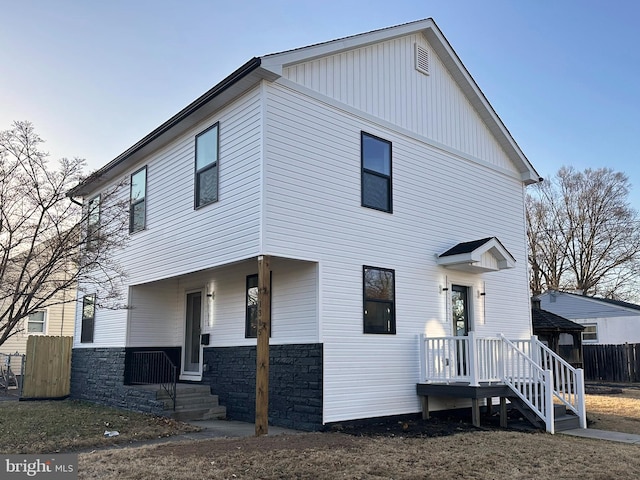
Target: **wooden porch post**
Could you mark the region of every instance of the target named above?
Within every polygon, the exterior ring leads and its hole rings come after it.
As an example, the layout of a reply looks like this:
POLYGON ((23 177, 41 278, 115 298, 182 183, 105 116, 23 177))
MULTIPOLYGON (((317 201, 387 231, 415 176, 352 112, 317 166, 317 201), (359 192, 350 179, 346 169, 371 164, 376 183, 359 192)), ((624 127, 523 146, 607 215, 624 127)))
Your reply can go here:
POLYGON ((258 436, 268 434, 269 374, 269 347, 270 325, 270 257, 261 255, 258 258, 258 308, 257 331, 256 374, 256 401, 255 424, 255 435, 258 436))

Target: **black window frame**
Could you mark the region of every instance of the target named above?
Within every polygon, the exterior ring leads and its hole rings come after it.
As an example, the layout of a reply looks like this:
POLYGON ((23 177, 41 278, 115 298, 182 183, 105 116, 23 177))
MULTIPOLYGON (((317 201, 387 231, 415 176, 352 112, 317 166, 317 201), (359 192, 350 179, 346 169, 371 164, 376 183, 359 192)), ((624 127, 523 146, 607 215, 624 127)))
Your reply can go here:
POLYGON ((393 213, 392 182, 393 158, 393 149, 392 142, 372 134, 362 131, 361 132, 361 206, 388 213, 393 213), (365 168, 365 137, 366 137, 388 144, 389 148, 389 174, 387 175, 381 172, 365 168), (368 175, 387 180, 387 195, 388 203, 387 208, 383 208, 373 205, 367 204, 365 200, 365 176, 368 175))
POLYGON ((130 192, 129 215, 129 233, 136 233, 146 229, 146 209, 147 175, 147 165, 137 170, 130 175, 130 192), (141 199, 139 198, 134 201, 133 194, 133 178, 138 174, 144 171, 144 193, 141 199), (135 207, 143 203, 143 220, 141 228, 134 229, 134 221, 135 207))
POLYGON ((396 295, 395 290, 395 269, 391 269, 366 265, 364 265, 362 271, 363 299, 363 334, 379 334, 396 335, 396 303, 395 299, 396 295), (367 270, 374 270, 386 272, 390 272, 392 275, 392 280, 393 284, 392 289, 392 300, 381 300, 377 298, 368 297, 367 292, 367 285, 366 278, 367 270), (383 330, 374 328, 373 329, 371 324, 368 324, 367 319, 368 314, 367 305, 370 302, 381 304, 387 304, 391 306, 390 312, 391 316, 389 327, 383 330))
MULTIPOLYGON (((252 331, 254 330, 251 326, 250 317, 249 294, 249 288, 257 288, 258 284, 258 274, 252 274, 246 276, 245 293, 245 338, 257 338, 257 315, 258 307, 257 302, 254 308, 256 309, 256 320, 255 333, 252 331), (250 280, 255 278, 256 282, 256 285, 250 287, 250 280)), ((270 298, 270 308, 269 337, 272 337, 272 318, 271 314, 272 310, 272 291, 273 275, 271 270, 270 273, 270 286, 269 290, 270 298)))
POLYGON ((81 318, 81 328, 80 343, 94 343, 95 320, 96 300, 96 295, 95 294, 88 294, 83 296, 81 318), (91 316, 86 315, 89 299, 92 303, 91 316))
POLYGON ((219 168, 220 146, 220 133, 219 122, 216 123, 196 135, 194 143, 194 209, 198 209, 217 202, 219 198, 219 168), (214 161, 198 169, 198 151, 197 144, 200 137, 208 133, 215 128, 216 130, 216 157, 214 161), (200 179, 203 174, 215 168, 216 170, 216 176, 215 180, 216 184, 216 193, 214 199, 203 203, 200 202, 200 179))
POLYGON ((100 193, 98 194, 88 200, 87 205, 87 223, 86 246, 87 250, 93 251, 96 247, 96 243, 99 239, 98 231, 99 231, 101 220, 101 205, 102 201, 100 193), (95 215, 94 207, 91 205, 97 200, 97 214, 95 215))

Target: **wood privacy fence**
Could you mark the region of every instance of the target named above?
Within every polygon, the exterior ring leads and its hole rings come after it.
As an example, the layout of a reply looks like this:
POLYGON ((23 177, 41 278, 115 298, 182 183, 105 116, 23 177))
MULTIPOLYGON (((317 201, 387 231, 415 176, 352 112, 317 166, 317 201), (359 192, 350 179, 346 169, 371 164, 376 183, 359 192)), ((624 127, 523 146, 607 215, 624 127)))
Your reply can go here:
POLYGON ((23 383, 22 398, 28 399, 47 398, 61 398, 69 395, 70 388, 71 355, 73 337, 45 336, 32 335, 28 337, 27 345, 25 367, 23 383))
POLYGON ((640 344, 622 344, 618 345, 583 345, 585 380, 598 381, 623 382, 640 382, 640 344))

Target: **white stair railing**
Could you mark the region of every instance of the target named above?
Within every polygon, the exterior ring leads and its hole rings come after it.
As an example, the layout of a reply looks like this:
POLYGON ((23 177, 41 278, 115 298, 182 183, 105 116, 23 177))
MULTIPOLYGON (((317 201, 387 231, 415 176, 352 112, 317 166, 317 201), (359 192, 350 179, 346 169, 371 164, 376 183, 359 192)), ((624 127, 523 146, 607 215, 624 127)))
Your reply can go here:
POLYGON ((562 358, 533 336, 531 340, 531 349, 536 352, 539 364, 542 369, 553 371, 553 392, 555 397, 578 416, 581 428, 587 428, 585 401, 584 380, 584 373, 582 369, 577 369, 572 366, 562 358))
POLYGON ((552 434, 554 433, 553 388, 553 372, 540 367, 534 359, 524 353, 518 346, 501 335, 503 346, 503 363, 504 367, 503 382, 545 423, 546 431, 552 434))

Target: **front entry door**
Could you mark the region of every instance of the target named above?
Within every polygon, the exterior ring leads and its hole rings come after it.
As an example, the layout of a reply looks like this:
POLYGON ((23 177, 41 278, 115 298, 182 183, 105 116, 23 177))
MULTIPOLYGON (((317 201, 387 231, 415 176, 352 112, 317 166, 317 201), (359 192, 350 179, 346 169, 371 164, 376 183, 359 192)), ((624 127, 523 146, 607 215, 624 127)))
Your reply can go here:
MULTIPOLYGON (((453 325, 453 332, 454 336, 467 336, 469 332, 469 322, 468 287, 457 285, 452 285, 451 305, 452 309, 453 325)), ((457 357, 456 362, 458 375, 467 375, 468 373, 466 354, 466 345, 461 341, 456 341, 456 349, 457 357)))
POLYGON ((200 343, 202 312, 202 292, 198 291, 196 292, 187 293, 186 300, 186 317, 184 347, 184 357, 183 368, 184 376, 201 376, 201 347, 200 343))
POLYGON ((453 326, 453 332, 455 336, 467 336, 469 332, 469 316, 468 293, 468 287, 457 285, 452 285, 452 294, 451 298, 452 304, 453 326))

